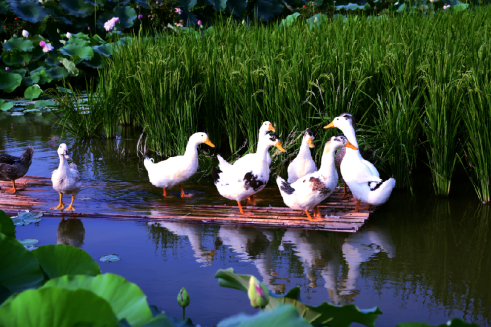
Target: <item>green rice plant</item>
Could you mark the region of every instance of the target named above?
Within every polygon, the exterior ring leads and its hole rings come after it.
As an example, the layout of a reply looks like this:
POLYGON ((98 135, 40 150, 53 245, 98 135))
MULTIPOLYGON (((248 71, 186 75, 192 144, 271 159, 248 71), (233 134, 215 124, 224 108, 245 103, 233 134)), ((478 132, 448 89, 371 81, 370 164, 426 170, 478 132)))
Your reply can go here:
POLYGON ((421 120, 421 111, 419 106, 420 92, 413 101, 411 95, 414 90, 407 90, 404 84, 401 85, 387 90, 382 97, 379 95, 376 101, 376 107, 375 124, 371 124, 367 126, 365 131, 370 141, 372 147, 376 149, 377 157, 381 158, 384 167, 388 174, 396 179, 396 189, 408 188, 413 193, 411 181, 411 175, 417 164, 418 139, 421 129, 420 118, 421 120))
MULTIPOLYGON (((426 74, 423 77, 427 90, 427 94, 425 94, 425 114, 422 120, 422 127, 427 139, 426 147, 425 148, 428 161, 427 163, 431 170, 433 186, 435 194, 439 195, 446 196, 450 193, 451 181, 458 155, 461 149, 459 145, 458 134, 461 121, 460 110, 463 94, 462 90, 451 76, 447 76, 450 80, 445 83, 439 82, 426 74)), ((443 58, 441 64, 448 67, 451 64, 447 62, 443 58)), ((438 66, 437 70, 443 68, 438 66)))
MULTIPOLYGON (((491 117, 491 82, 489 75, 479 76, 471 74, 471 81, 467 94, 468 100, 461 109, 462 120, 466 128, 467 134, 463 155, 467 164, 468 174, 476 192, 480 200, 484 203, 491 203, 491 139, 490 135, 491 117)), ((462 157, 459 158, 463 165, 462 157)))

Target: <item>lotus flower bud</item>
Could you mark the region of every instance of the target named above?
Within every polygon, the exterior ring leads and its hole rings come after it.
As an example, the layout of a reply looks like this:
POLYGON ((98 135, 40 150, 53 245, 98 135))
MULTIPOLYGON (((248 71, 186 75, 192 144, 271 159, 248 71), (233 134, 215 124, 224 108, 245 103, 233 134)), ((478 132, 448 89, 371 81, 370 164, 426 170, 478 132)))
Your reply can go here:
POLYGON ((177 298, 177 301, 180 306, 184 308, 188 306, 190 303, 190 298, 188 293, 186 289, 183 287, 180 291, 177 298))
POLYGON ((42 47, 45 47, 46 46, 46 42, 45 41, 41 41, 39 45, 42 47))
POLYGON ((251 302, 251 306, 255 308, 264 308, 269 302, 269 291, 267 287, 256 279, 254 276, 251 276, 249 283, 248 296, 251 302))
POLYGON ((66 35, 67 39, 70 39, 72 35, 70 32, 67 32, 66 35))
POLYGON ((22 31, 22 36, 26 38, 29 36, 29 32, 25 30, 22 31))

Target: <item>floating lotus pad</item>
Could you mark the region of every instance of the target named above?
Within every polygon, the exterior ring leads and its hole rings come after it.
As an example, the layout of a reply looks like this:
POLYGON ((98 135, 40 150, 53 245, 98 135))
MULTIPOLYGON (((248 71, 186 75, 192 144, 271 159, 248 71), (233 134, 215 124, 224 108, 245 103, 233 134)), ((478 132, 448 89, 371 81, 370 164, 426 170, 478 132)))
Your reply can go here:
POLYGON ((39 243, 39 240, 35 239, 22 239, 24 240, 19 240, 19 242, 25 246, 27 249, 27 246, 31 246, 36 244, 39 243))
MULTIPOLYGON (((12 220, 15 226, 24 226, 28 225, 32 223, 36 223, 41 221, 41 216, 43 216, 43 213, 39 213, 35 214, 28 211, 27 211, 17 215, 19 216, 12 217, 12 220)), ((23 113, 15 112, 16 113, 12 113, 12 115, 23 115, 23 113)))
POLYGON ((108 255, 103 256, 98 259, 102 262, 112 262, 119 261, 121 260, 119 256, 115 254, 110 254, 108 255))

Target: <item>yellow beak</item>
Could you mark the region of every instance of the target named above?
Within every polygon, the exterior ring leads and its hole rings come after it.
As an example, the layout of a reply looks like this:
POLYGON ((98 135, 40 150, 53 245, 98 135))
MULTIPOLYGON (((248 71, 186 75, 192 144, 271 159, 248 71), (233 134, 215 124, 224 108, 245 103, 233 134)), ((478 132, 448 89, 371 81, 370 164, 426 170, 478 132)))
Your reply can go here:
POLYGON ((358 148, 356 147, 348 141, 347 142, 345 146, 354 150, 358 150, 358 148))
POLYGON ((310 148, 314 148, 314 144, 312 138, 310 138, 309 137, 308 142, 310 148))
POLYGON ((324 129, 333 128, 335 127, 333 122, 331 122, 331 123, 324 127, 324 129))
POLYGON ((275 129, 272 124, 269 124, 268 130, 275 132, 275 129))
POLYGON ((280 151, 285 152, 287 151, 282 147, 282 146, 280 142, 278 141, 275 145, 280 151))
POLYGON ((211 147, 215 147, 215 146, 209 139, 208 137, 204 143, 210 146, 211 147))

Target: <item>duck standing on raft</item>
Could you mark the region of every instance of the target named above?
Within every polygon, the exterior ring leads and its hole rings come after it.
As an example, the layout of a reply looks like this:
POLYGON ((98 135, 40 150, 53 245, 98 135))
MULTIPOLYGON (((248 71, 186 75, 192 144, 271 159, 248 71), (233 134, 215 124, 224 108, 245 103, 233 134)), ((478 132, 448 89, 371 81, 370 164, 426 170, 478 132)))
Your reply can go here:
MULTIPOLYGON (((351 148, 347 148, 343 159, 340 166, 341 173, 345 182, 349 187, 356 202, 355 212, 358 212, 360 203, 362 201, 370 205, 380 205, 384 203, 388 200, 396 182, 394 178, 390 178, 384 181, 380 178, 379 173, 373 164, 366 160, 362 157, 359 150, 351 148)), ((343 113, 324 128, 339 128, 347 138, 351 144, 358 148, 358 145, 352 121, 352 115, 348 113, 343 113)))
POLYGON ((31 164, 34 151, 32 146, 29 146, 25 152, 19 157, 14 156, 6 154, 0 154, 0 180, 5 181, 12 181, 12 188, 5 192, 14 194, 18 191, 15 186, 15 180, 20 178, 24 176, 27 172, 31 164))
POLYGON ((198 154, 197 147, 201 144, 206 144, 212 147, 216 147, 209 139, 206 133, 199 132, 194 134, 189 138, 184 155, 172 157, 158 163, 154 163, 154 160, 147 157, 144 160, 144 165, 148 173, 150 182, 155 186, 163 188, 163 197, 172 197, 167 194, 167 189, 180 184, 181 197, 191 197, 191 194, 185 194, 183 188, 182 184, 197 172, 198 166, 198 154))

